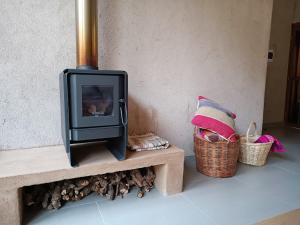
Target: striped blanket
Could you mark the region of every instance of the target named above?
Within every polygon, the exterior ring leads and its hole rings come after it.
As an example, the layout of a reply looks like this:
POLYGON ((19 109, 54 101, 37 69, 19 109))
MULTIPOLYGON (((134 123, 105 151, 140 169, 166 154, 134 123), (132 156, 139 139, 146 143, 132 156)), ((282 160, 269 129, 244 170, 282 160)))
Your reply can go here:
POLYGON ((146 133, 148 134, 133 136, 129 136, 128 141, 128 145, 129 149, 135 151, 154 150, 165 149, 169 147, 169 142, 165 139, 155 135, 152 133, 146 133))

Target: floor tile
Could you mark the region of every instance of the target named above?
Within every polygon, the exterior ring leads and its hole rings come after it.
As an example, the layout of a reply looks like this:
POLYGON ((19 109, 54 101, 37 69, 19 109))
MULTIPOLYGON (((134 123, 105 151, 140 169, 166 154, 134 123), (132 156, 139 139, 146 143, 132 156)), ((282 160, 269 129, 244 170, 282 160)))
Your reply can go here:
POLYGON ((286 204, 279 198, 277 198, 269 191, 257 189, 246 185, 235 179, 227 180, 229 179, 216 179, 216 180, 208 182, 205 185, 201 184, 192 189, 186 190, 182 195, 188 200, 193 203, 195 207, 204 212, 208 216, 213 219, 216 224, 223 225, 239 225, 252 224, 260 220, 277 214, 284 211, 287 211, 293 207, 286 204))
POLYGON ((244 165, 240 165, 238 169, 237 175, 234 177, 245 184, 249 186, 269 189, 272 188, 273 190, 277 188, 284 188, 289 191, 293 192, 297 190, 297 186, 300 185, 300 175, 290 173, 287 171, 278 167, 274 166, 255 167, 244 165))
POLYGON ((63 208, 56 210, 49 211, 45 210, 40 213, 31 220, 28 224, 29 225, 104 225, 96 203, 91 203, 93 204, 80 205, 82 206, 75 207, 63 208))
POLYGON ((193 184, 196 183, 202 182, 203 183, 214 179, 214 178, 206 176, 198 172, 196 168, 196 161, 194 156, 189 156, 185 158, 184 177, 184 190, 187 188, 193 187, 193 184))
POLYGON ((100 201, 98 202, 105 225, 122 225, 126 224, 135 225, 180 225, 184 224, 195 225, 204 225, 213 224, 213 222, 180 195, 181 194, 168 197, 163 197, 157 190, 153 190, 144 197, 145 198, 140 199, 135 196, 135 194, 131 194, 124 199, 118 199, 114 201, 100 201))

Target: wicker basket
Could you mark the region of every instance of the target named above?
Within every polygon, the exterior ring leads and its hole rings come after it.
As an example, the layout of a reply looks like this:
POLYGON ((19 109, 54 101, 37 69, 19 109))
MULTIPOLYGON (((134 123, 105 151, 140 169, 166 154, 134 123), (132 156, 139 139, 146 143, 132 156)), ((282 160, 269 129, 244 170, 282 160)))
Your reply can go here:
POLYGON ((212 143, 205 140, 195 134, 194 135, 194 149, 196 158, 196 162, 197 170, 202 173, 208 176, 216 177, 220 177, 224 178, 233 176, 236 172, 240 145, 239 141, 232 143, 234 142, 221 141, 212 143))
POLYGON ((247 132, 246 136, 242 136, 241 139, 241 145, 240 152, 239 161, 246 164, 257 166, 261 166, 265 165, 267 157, 272 146, 273 142, 263 143, 254 143, 259 137, 257 134, 256 126, 256 122, 251 122, 247 131, 247 132), (250 131, 253 126, 254 130, 254 134, 250 135, 250 131))

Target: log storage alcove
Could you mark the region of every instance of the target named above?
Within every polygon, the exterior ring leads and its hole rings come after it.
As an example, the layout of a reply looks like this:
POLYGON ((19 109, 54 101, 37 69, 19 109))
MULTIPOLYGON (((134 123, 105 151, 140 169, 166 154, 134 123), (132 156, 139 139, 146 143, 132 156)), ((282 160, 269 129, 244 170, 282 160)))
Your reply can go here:
POLYGON ((89 145, 85 145, 76 147, 76 157, 80 159, 78 167, 71 167, 63 145, 20 150, 0 151, 0 217, 1 225, 21 225, 23 208, 22 197, 22 187, 33 185, 53 182, 68 179, 90 176, 153 166, 156 174, 155 185, 160 192, 165 195, 169 195, 178 193, 182 191, 184 160, 184 151, 174 146, 164 150, 153 151, 133 152, 128 151, 126 160, 122 161, 118 161, 103 145, 89 145))

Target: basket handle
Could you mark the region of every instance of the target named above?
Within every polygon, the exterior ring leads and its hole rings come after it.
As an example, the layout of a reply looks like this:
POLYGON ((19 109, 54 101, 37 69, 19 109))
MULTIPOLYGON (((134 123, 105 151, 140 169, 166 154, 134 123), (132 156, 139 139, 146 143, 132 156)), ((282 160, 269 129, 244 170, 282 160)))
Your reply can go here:
POLYGON ((249 143, 249 139, 250 133, 252 126, 254 129, 254 135, 257 136, 258 135, 257 132, 257 128, 256 123, 252 121, 253 122, 250 122, 246 135, 246 139, 247 143, 249 143))

